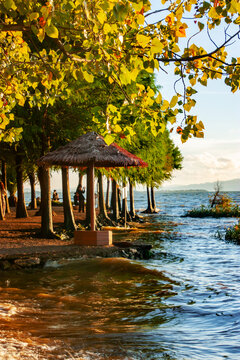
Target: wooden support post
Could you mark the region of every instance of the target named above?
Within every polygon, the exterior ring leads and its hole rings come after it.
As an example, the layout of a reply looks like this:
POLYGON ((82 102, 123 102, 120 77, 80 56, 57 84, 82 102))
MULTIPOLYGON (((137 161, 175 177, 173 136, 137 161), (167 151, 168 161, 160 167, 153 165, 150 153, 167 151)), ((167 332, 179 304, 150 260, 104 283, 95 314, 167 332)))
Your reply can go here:
POLYGON ((94 183, 94 164, 91 164, 89 168, 90 182, 90 208, 91 226, 91 230, 94 231, 95 231, 96 216, 95 213, 95 200, 94 183))

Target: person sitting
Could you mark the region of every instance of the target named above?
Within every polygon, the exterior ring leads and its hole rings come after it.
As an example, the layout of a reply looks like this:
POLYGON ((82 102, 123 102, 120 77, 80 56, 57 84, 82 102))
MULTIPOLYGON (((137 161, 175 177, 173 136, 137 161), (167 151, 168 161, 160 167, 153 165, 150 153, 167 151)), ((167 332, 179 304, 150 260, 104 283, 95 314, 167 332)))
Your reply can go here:
POLYGON ((57 192, 56 191, 55 189, 53 192, 52 200, 55 201, 59 201, 59 196, 57 192))

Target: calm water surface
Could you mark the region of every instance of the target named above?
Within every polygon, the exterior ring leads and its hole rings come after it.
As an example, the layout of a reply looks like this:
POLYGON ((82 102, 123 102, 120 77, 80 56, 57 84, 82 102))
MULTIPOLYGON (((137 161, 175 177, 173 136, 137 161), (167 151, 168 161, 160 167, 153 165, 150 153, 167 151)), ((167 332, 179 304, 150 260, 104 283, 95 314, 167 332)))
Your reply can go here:
MULTIPOLYGON (((171 360, 176 359, 240 359, 240 274, 239 270, 240 246, 227 242, 216 237, 217 232, 223 232, 228 226, 236 223, 236 219, 194 219, 182 217, 186 210, 208 202, 208 193, 157 193, 158 206, 161 210, 159 214, 146 217, 145 232, 131 232, 115 236, 119 239, 141 240, 153 244, 156 254, 155 258, 147 261, 130 261, 122 259, 96 259, 50 263, 45 268, 27 271, 1 272, 0 283, 0 359, 163 359, 171 360)), ((136 193, 136 208, 142 209, 146 206, 145 193, 136 193)), ((234 193, 231 196, 240 204, 240 193, 234 193)))

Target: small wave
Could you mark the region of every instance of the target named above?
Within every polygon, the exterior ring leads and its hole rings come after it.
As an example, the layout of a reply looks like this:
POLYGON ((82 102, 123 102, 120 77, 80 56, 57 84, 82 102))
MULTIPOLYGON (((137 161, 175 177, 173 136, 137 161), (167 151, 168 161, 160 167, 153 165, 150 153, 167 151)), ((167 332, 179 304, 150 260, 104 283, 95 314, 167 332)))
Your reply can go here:
POLYGON ((8 303, 0 303, 0 318, 4 318, 13 316, 14 315, 17 313, 17 309, 16 306, 13 305, 8 303))

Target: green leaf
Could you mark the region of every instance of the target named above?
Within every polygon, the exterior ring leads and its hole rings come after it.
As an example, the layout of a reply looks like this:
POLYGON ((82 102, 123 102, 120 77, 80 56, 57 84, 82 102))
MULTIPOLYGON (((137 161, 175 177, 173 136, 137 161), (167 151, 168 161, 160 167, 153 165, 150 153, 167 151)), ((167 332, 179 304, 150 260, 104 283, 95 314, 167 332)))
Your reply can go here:
POLYGON ((198 26, 200 31, 202 31, 204 27, 204 24, 200 22, 198 22, 198 26))
POLYGON ((32 13, 31 13, 29 17, 30 19, 30 21, 37 20, 39 16, 39 13, 38 12, 34 12, 32 13))
POLYGON ((5 8, 9 10, 10 9, 16 10, 17 8, 15 2, 12 0, 4 0, 3 4, 5 8))
POLYGON ((58 29, 52 24, 48 25, 46 25, 45 30, 47 35, 52 38, 58 38, 58 29))

